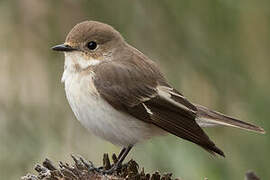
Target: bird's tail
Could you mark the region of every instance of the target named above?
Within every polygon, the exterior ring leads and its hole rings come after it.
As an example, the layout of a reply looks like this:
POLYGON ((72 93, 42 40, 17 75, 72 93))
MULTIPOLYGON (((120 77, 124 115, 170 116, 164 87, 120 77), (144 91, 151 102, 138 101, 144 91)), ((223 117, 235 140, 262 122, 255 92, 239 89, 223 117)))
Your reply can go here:
POLYGON ((197 114, 196 122, 202 127, 206 127, 219 125, 228 126, 244 129, 245 130, 257 132, 263 134, 265 133, 264 129, 258 126, 245 122, 241 121, 231 117, 225 115, 215 111, 213 111, 207 108, 200 105, 196 105, 197 109, 198 109, 197 114))

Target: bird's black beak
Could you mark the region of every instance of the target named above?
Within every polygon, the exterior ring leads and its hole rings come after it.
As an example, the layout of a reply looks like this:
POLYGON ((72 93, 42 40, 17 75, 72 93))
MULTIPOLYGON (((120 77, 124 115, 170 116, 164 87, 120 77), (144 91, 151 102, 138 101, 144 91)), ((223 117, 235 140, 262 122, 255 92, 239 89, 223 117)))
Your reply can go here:
POLYGON ((55 51, 62 51, 67 52, 77 50, 77 49, 70 46, 71 45, 64 44, 60 44, 62 45, 57 45, 52 47, 51 49, 55 51))

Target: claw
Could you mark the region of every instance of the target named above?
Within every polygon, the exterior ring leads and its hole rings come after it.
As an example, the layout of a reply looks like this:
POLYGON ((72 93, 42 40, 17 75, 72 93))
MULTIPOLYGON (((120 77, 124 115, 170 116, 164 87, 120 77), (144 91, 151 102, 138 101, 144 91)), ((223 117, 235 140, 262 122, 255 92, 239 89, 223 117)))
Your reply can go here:
POLYGON ((91 171, 95 171, 99 173, 106 174, 113 174, 114 172, 118 173, 124 166, 125 169, 126 165, 126 164, 123 165, 122 163, 132 147, 132 145, 131 145, 126 148, 123 148, 119 154, 118 157, 114 154, 112 158, 113 160, 113 166, 111 166, 108 154, 104 154, 103 161, 103 167, 96 168, 92 162, 90 161, 85 160, 83 157, 79 156, 71 155, 72 158, 75 162, 76 166, 81 168, 86 169, 90 172, 91 171))
POLYGON ((109 169, 107 170, 103 169, 99 169, 99 172, 103 174, 108 174, 109 175, 116 171, 118 168, 119 170, 119 166, 115 165, 113 166, 109 169))

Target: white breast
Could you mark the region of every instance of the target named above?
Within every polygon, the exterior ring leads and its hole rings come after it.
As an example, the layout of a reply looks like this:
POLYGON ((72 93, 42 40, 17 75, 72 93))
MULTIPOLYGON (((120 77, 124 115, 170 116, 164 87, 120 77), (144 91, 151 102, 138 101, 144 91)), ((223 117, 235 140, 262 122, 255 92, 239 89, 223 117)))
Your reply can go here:
POLYGON ((161 130, 153 125, 149 124, 135 118, 130 115, 120 112, 115 109, 109 104, 104 100, 99 95, 93 84, 94 72, 90 73, 87 75, 74 72, 70 72, 66 69, 63 75, 64 75, 63 79, 65 86, 66 96, 71 107, 76 117, 81 123, 85 127, 90 131, 96 135, 101 137, 111 142, 111 143, 123 146, 132 145, 142 140, 149 138, 154 135, 160 134, 161 130))

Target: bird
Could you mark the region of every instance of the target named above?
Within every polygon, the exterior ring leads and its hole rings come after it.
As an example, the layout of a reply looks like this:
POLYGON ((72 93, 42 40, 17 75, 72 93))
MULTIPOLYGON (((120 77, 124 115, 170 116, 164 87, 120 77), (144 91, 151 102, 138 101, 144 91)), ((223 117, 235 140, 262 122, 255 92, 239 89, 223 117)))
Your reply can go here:
POLYGON ((110 25, 96 21, 83 21, 73 27, 68 34, 64 43, 53 47, 52 50, 57 51, 64 52, 65 57, 64 70, 61 81, 64 82, 66 97, 75 116, 83 126, 94 134, 122 148, 118 156, 118 160, 111 169, 103 172, 109 173, 120 167, 122 163, 134 145, 156 136, 168 134, 172 134, 178 137, 198 145, 213 155, 219 155, 225 157, 224 152, 219 148, 215 144, 207 135, 202 128, 207 127, 220 126, 229 126, 260 133, 265 133, 264 129, 260 127, 234 118, 191 102, 181 93, 170 85, 158 66, 155 62, 134 47, 128 44, 121 34, 110 25))

